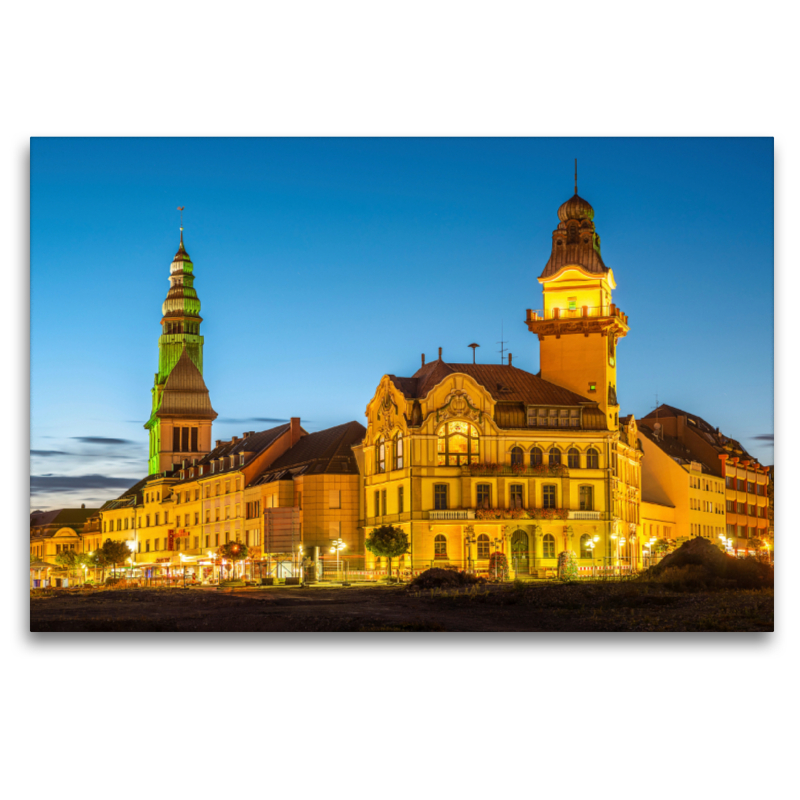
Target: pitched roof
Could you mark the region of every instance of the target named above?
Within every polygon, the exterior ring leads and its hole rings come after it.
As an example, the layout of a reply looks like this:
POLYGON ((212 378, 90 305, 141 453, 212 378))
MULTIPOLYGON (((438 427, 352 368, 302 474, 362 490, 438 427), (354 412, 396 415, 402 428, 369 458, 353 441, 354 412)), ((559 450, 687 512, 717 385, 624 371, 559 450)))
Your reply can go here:
MULTIPOLYGON (((218 469, 213 473, 206 473, 201 477, 207 477, 211 475, 220 475, 238 469, 239 465, 235 461, 234 457, 242 453, 251 453, 258 454, 275 442, 280 436, 290 430, 291 424, 287 423, 259 432, 254 432, 234 442, 232 440, 222 442, 207 454, 197 460, 197 466, 205 465, 222 458, 230 457, 228 464, 222 469, 218 469)), ((197 476, 193 478, 186 478, 185 481, 195 480, 197 476)), ((300 432, 305 433, 302 428, 300 432)))
POLYGON ((155 416, 175 415, 215 419, 217 415, 211 405, 208 390, 205 384, 201 373, 189 356, 188 350, 184 348, 178 361, 168 376, 164 386, 161 402, 155 416))
POLYGON ((509 365, 460 363, 452 364, 437 360, 423 366, 410 378, 389 376, 396 387, 409 399, 425 397, 433 387, 450 374, 461 373, 469 375, 490 393, 495 400, 501 402, 518 402, 535 405, 540 404, 569 406, 580 405, 596 405, 594 401, 543 379, 541 377, 509 365))
POLYGON ((639 433, 652 442, 677 463, 681 465, 687 465, 691 462, 695 462, 701 464, 703 474, 713 474, 711 469, 697 456, 686 446, 677 439, 661 434, 657 438, 653 431, 645 426, 639 427, 639 433))
POLYGON ((314 474, 324 473, 343 474, 357 474, 359 470, 351 447, 362 442, 366 434, 365 426, 355 421, 347 423, 303 436, 299 441, 272 464, 267 471, 253 481, 253 485, 265 483, 305 473, 314 474))

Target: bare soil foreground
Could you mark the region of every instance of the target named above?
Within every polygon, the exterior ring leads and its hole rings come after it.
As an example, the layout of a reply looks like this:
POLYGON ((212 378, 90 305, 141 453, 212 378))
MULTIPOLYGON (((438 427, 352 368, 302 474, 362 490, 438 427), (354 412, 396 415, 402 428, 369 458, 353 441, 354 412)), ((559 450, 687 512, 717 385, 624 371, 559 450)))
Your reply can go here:
POLYGON ((662 585, 632 582, 614 583, 516 583, 453 589, 416 590, 400 586, 369 585, 253 588, 228 590, 194 588, 180 589, 39 590, 31 592, 31 632, 81 631, 246 632, 291 631, 365 632, 384 631, 543 631, 547 632, 656 631, 772 631, 774 593, 772 589, 700 591, 676 591, 662 585))

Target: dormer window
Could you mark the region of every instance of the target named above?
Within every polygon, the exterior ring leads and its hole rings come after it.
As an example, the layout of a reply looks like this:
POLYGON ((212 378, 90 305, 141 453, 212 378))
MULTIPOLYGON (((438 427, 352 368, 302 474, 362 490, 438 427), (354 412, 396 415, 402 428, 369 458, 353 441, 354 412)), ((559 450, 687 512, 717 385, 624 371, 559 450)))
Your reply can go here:
POLYGON ((240 455, 240 465, 244 465, 245 461, 245 454, 243 453, 241 454, 240 455))

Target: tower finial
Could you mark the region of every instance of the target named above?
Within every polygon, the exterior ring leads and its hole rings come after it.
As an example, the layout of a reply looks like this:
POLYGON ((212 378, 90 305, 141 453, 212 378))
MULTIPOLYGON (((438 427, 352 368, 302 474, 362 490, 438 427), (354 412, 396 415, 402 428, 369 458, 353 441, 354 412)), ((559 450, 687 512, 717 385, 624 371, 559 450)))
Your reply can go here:
POLYGON ((575 158, 575 195, 579 194, 578 193, 578 181, 577 162, 577 158, 575 158))
POLYGON ((177 207, 180 213, 180 243, 183 247, 183 211, 186 207, 177 207))

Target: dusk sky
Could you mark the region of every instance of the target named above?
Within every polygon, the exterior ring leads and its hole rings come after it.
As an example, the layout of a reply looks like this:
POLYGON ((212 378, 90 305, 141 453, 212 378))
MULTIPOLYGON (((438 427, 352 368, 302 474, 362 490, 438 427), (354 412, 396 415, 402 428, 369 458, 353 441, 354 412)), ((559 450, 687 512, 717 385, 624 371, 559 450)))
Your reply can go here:
POLYGON ((592 204, 605 262, 616 278, 615 302, 628 315, 631 331, 618 348, 618 391, 622 414, 646 415, 658 400, 699 415, 742 444, 765 465, 773 462, 773 139, 639 139, 393 139, 32 139, 31 147, 31 508, 102 504, 146 474, 147 432, 162 307, 179 238, 179 206, 184 206, 185 243, 194 265, 205 339, 204 375, 215 411, 214 440, 270 427, 296 415, 309 432, 364 417, 364 410, 383 374, 410 375, 420 366, 420 353, 454 362, 471 361, 470 342, 478 342, 478 361, 498 363, 501 329, 517 368, 538 372, 538 342, 524 324, 526 309, 543 307, 539 276, 548 258, 558 207, 573 194, 573 158, 579 159, 579 194, 592 204))

